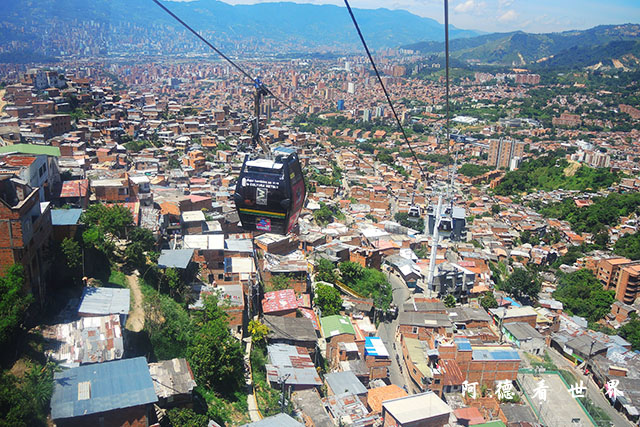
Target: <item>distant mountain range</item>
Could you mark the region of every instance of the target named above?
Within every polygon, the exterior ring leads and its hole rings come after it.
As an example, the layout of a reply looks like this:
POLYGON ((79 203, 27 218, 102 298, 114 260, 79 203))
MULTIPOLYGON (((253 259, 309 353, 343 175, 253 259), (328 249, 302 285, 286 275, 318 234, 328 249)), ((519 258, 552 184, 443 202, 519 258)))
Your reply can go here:
MULTIPOLYGON (((638 42, 640 42, 640 25, 635 24, 600 26, 585 30, 543 34, 531 34, 520 31, 507 33, 496 33, 461 39, 451 40, 450 45, 450 55, 454 58, 472 63, 522 66, 532 64, 543 67, 594 66, 601 62, 610 64, 616 61, 631 66, 638 67, 638 42)), ((444 43, 436 41, 425 41, 419 43, 402 46, 427 54, 441 54, 444 50, 444 43)))
MULTIPOLYGON (((193 35, 189 35, 171 18, 150 0, 2 0, 0 19, 0 50, 15 41, 32 38, 36 47, 42 45, 42 49, 50 49, 39 39, 80 26, 80 31, 71 32, 60 45, 60 51, 70 54, 75 46, 68 46, 69 37, 85 38, 80 45, 93 45, 90 36, 102 42, 106 51, 118 50, 127 44, 137 45, 138 51, 175 53, 177 40, 181 41, 183 54, 192 48, 193 35), (92 25, 95 31, 87 31, 92 25)), ((283 2, 233 6, 217 0, 198 0, 187 2, 163 1, 165 5, 197 30, 228 48, 242 49, 243 45, 254 50, 268 50, 296 52, 317 51, 362 51, 360 43, 346 8, 332 5, 318 5, 283 2)), ((433 19, 423 18, 405 11, 381 9, 353 9, 370 48, 392 48, 422 40, 444 40, 444 26, 433 19)), ((480 32, 452 28, 450 32, 452 38, 478 36, 480 32)), ((57 53, 48 50, 49 55, 57 53)))

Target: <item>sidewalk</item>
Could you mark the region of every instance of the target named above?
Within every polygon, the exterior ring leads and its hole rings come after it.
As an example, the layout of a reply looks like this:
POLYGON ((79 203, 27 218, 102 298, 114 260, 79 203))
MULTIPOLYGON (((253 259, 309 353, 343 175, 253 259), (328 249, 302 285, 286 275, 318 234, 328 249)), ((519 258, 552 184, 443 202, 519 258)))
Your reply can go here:
POLYGON ((249 415, 252 422, 256 422, 261 420, 262 418, 261 414, 259 410, 254 392, 252 376, 252 371, 250 355, 251 353, 252 342, 248 340, 245 352, 245 367, 247 371, 246 379, 247 391, 247 403, 249 415))

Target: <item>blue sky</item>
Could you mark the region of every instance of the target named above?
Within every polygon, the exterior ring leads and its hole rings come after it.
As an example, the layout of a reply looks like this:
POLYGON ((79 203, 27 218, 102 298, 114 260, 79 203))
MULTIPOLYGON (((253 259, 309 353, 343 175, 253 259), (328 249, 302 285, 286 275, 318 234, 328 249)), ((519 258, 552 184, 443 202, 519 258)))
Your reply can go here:
MULTIPOLYGON (((530 32, 548 32, 590 28, 597 25, 607 24, 640 23, 640 0, 463 0, 449 0, 450 16, 450 23, 460 28, 473 29, 490 32, 501 32, 519 30, 530 32)), ((375 8, 404 9, 418 15, 443 21, 443 0, 350 0, 351 7, 361 8, 375 8)), ((301 3, 344 5, 343 0, 292 0, 301 3)), ((275 0, 222 0, 231 4, 250 4, 275 0)))

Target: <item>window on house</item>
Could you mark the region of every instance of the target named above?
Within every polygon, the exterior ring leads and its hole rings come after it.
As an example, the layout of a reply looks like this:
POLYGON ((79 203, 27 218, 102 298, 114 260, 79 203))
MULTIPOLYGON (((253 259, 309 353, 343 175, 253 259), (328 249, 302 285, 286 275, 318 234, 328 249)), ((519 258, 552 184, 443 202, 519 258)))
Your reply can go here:
POLYGON ((418 332, 418 327, 414 327, 416 326, 412 327, 412 332, 413 334, 417 334, 418 332))
POLYGON ((118 194, 121 195, 126 195, 130 194, 128 192, 128 188, 119 188, 118 190, 118 194))

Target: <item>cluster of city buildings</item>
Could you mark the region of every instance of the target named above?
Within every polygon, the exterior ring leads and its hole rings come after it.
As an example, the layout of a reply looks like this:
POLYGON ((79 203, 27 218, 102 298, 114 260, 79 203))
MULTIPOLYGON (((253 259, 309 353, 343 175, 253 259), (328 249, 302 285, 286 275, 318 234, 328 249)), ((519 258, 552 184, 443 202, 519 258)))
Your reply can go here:
MULTIPOLYGON (((573 129, 557 130, 557 141, 540 141, 547 131, 536 121, 472 122, 474 139, 456 138, 451 150, 468 152, 467 161, 491 167, 489 171, 473 178, 455 174, 435 157, 418 160, 391 150, 392 164, 379 161, 377 153, 401 145, 401 133, 366 126, 367 121, 389 119, 391 112, 382 107, 382 95, 359 58, 326 69, 312 62, 259 64, 275 93, 309 113, 321 113, 325 119, 339 116, 351 121, 348 128, 317 126, 306 132, 290 123, 294 115, 270 99, 261 106, 264 142, 296 148, 311 191, 294 233, 284 236, 243 231, 231 198, 250 138, 247 111, 252 107, 252 92, 226 66, 189 64, 115 64, 108 69, 130 88, 117 89, 101 67, 79 66, 68 72, 37 69, 20 74, 4 90, 5 105, 0 129, 0 271, 15 263, 24 265, 27 289, 44 305, 55 270, 47 248, 82 231, 81 214, 91 203, 120 204, 131 210, 135 226, 150 229, 157 241, 159 267, 194 272, 188 308, 200 310, 205 296, 216 292, 229 316, 229 326, 240 339, 256 314, 268 328, 266 377, 274 388, 284 386, 305 425, 403 426, 418 425, 539 425, 546 422, 526 405, 504 400, 494 391, 523 380, 520 374, 549 351, 556 351, 577 364, 587 364, 600 386, 616 379, 623 394, 611 403, 631 420, 638 420, 637 355, 626 340, 591 331, 584 319, 568 315, 551 295, 557 283, 552 273, 544 277, 543 291, 535 308, 495 290, 494 264, 510 268, 550 265, 573 246, 591 242, 594 236, 574 232, 567 222, 545 217, 508 197, 491 196, 483 186, 496 187, 507 169, 514 169, 534 151, 577 146, 570 159, 597 167, 611 167, 634 174, 638 166, 628 138, 637 140, 637 131, 609 136, 603 146, 596 131, 588 143, 578 143, 573 129), (341 314, 324 317, 314 304, 314 268, 322 258, 336 265, 346 260, 384 271, 394 287, 401 286, 406 298, 393 296, 400 312, 395 320, 379 323, 374 301, 344 289, 341 314), (414 223, 397 223, 396 214, 405 214, 418 205, 427 231, 420 233, 414 223), (521 243, 522 232, 541 237, 554 229, 559 237, 556 242, 521 243), (343 215, 327 224, 316 220, 314 214, 328 205, 343 215), (477 300, 488 293, 495 295, 499 307, 485 311, 477 300), (268 290, 275 277, 286 276, 287 289, 268 290), (456 308, 443 305, 448 294, 457 298, 456 308), (436 207, 444 188, 448 195, 439 213, 436 207), (338 173, 339 185, 312 176, 331 177, 338 173), (359 144, 376 140, 374 153, 359 144), (437 223, 441 240, 435 243, 431 236, 437 223), (509 127, 512 137, 495 136, 509 127), (320 366, 329 368, 324 376, 317 373, 320 366)), ((147 363, 143 358, 126 359, 124 326, 129 308, 129 292, 87 287, 82 296, 43 336, 52 342, 48 354, 69 369, 57 374, 51 416, 58 425, 116 420, 144 422, 172 404, 188 402, 195 384, 186 360, 147 363)), ((562 269, 591 268, 606 289, 616 290, 616 301, 604 323, 619 328, 638 310, 638 262, 601 253, 562 269)), ((406 107, 401 112, 405 122, 433 126, 443 122, 437 105, 444 95, 441 86, 405 77, 409 68, 385 62, 386 82, 401 97, 426 100, 427 106, 406 107)), ((473 89, 475 103, 514 99, 526 94, 522 85, 473 89)), ((445 156, 450 152, 438 138, 414 133, 410 137, 415 152, 445 156)), ((551 202, 574 196, 577 206, 588 204, 592 196, 559 190, 532 194, 524 200, 551 202)), ((638 229, 632 214, 610 230, 613 239, 638 229)), ((580 125, 580 116, 563 112, 553 123, 567 128, 580 125)), ((628 177, 608 191, 638 191, 640 180, 628 177)), ((540 76, 515 73, 516 84, 538 85, 540 76)), ((460 85, 452 90, 462 95, 470 89, 460 85)), ((283 414, 270 422, 291 423, 283 414)), ((476 74, 481 83, 495 79, 476 74)), ((633 109, 620 109, 633 117, 633 109)))

